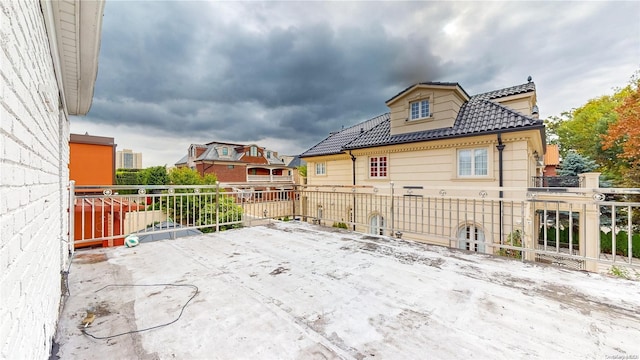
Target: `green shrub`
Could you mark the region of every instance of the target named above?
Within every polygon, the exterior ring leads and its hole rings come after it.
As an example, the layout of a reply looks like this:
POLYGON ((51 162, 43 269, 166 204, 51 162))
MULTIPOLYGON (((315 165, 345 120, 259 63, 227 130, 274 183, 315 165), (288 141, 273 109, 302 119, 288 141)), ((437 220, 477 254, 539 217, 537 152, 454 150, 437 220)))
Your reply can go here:
POLYGON ((342 222, 337 222, 339 223, 334 222, 332 226, 333 227, 337 228, 348 229, 348 227, 346 223, 342 222))
MULTIPOLYGON (((616 236, 616 255, 623 256, 627 257, 629 253, 628 244, 628 233, 625 231, 619 231, 616 236)), ((606 233, 602 231, 600 233, 600 243, 601 253, 612 254, 612 232, 606 233)), ((640 258, 640 234, 637 233, 632 235, 632 257, 640 258)))
MULTIPOLYGON (((542 246, 544 243, 544 231, 546 231, 547 235, 547 246, 556 247, 556 226, 545 228, 545 230, 540 232, 538 242, 542 246)), ((559 234, 560 244, 559 244, 561 248, 569 248, 569 230, 571 229, 565 227, 560 229, 559 234)), ((575 228, 572 234, 573 249, 579 249, 579 232, 575 228)))
MULTIPOLYGON (((517 247, 522 247, 522 235, 519 229, 514 231, 507 236, 507 240, 505 244, 506 245, 517 247)), ((522 259, 522 251, 510 249, 500 248, 498 251, 498 255, 517 259, 522 259)))

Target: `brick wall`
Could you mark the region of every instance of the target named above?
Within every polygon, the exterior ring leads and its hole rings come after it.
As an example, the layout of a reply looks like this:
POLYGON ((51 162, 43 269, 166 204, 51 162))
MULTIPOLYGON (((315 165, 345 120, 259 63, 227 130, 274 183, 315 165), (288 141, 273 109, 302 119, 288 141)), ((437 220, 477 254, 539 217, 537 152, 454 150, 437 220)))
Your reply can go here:
POLYGON ((35 0, 10 0, 0 2, 0 79, 2 86, 0 97, 0 216, 0 358, 46 359, 49 355, 61 301, 61 271, 68 263, 67 235, 68 229, 67 206, 68 152, 69 126, 67 117, 58 111, 59 96, 40 2, 35 0), (51 105, 47 106, 44 99, 48 99, 51 105))
POLYGON ((211 168, 206 170, 207 173, 211 173, 215 174, 220 182, 243 182, 247 181, 246 171, 247 171, 245 166, 238 165, 234 165, 234 169, 230 169, 227 165, 223 164, 216 164, 211 168))

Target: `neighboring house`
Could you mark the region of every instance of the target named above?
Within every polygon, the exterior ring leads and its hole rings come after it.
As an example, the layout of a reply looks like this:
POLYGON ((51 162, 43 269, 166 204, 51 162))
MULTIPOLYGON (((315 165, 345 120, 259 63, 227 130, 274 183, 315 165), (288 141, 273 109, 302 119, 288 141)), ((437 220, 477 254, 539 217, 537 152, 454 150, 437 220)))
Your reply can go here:
POLYGON ((125 149, 116 152, 116 169, 142 169, 142 153, 136 153, 129 149, 125 149))
MULTIPOLYGON (((535 84, 530 81, 524 84, 470 96, 458 83, 429 82, 412 85, 386 101, 389 112, 334 133, 300 155, 308 164, 307 183, 312 186, 330 185, 335 186, 370 186, 387 189, 392 181, 396 189, 415 189, 440 186, 453 187, 463 190, 499 187, 526 188, 541 171, 537 161, 545 150, 545 135, 543 121, 538 119, 535 84)), ((391 220, 382 217, 389 205, 368 205, 369 213, 362 214, 364 207, 354 203, 346 209, 335 210, 335 204, 318 204, 309 205, 325 211, 341 211, 345 222, 370 223, 369 232, 377 233, 391 220)), ((475 242, 489 237, 495 241, 504 241, 505 234, 501 231, 491 232, 493 228, 504 228, 511 219, 504 219, 486 229, 470 220, 441 230, 451 238, 473 237, 475 242)), ((496 206, 486 210, 501 215, 504 209, 496 206)), ((318 218, 327 215, 318 209, 318 218)), ((416 235, 417 240, 433 241, 416 235)), ((450 245, 440 240, 435 242, 450 245)))
POLYGON ((104 1, 30 1, 10 0, 0 2, 1 49, 0 72, 1 145, 0 160, 0 213, 1 217, 0 254, 2 261, 2 274, 0 278, 0 359, 47 359, 50 355, 60 308, 67 291, 63 287, 70 256, 69 227, 69 115, 85 115, 91 106, 97 71, 104 1))
POLYGON ((115 185, 115 163, 116 145, 114 142, 114 138, 90 135, 70 134, 70 139, 69 144, 70 148, 69 175, 70 180, 75 181, 75 185, 115 185))
POLYGON ((189 147, 187 155, 174 164, 178 167, 188 167, 195 170, 201 175, 214 174, 221 183, 245 184, 252 183, 293 183, 292 170, 276 152, 253 144, 248 145, 219 142, 212 142, 204 145, 193 144, 189 147))
POLYGON ((365 121, 331 135, 300 155, 308 164, 308 185, 375 185, 393 180, 397 186, 435 186, 444 184, 466 188, 484 186, 526 187, 537 173, 537 156, 545 151, 544 121, 537 119, 536 92, 533 82, 485 93, 469 96, 458 83, 429 82, 412 85, 387 101, 390 112, 365 121))
POLYGON ((281 156, 289 168, 293 168, 293 182, 296 184, 306 184, 306 173, 305 171, 304 176, 301 174, 300 169, 302 166, 306 167, 306 161, 302 160, 299 155, 294 156, 281 156))
POLYGON ((559 149, 557 144, 550 144, 546 146, 546 151, 544 155, 544 165, 543 176, 548 177, 557 176, 557 169, 560 164, 560 160, 559 149))

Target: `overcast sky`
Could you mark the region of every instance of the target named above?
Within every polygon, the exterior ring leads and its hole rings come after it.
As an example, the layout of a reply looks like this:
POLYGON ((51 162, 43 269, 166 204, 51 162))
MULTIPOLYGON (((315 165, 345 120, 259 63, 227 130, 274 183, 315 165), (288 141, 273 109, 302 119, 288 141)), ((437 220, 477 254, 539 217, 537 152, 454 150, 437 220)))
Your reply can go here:
POLYGON ((625 86, 634 72, 640 68, 640 2, 238 2, 176 1, 127 1, 107 0, 104 12, 98 74, 92 108, 87 116, 71 118, 71 132, 114 137, 120 151, 125 148, 143 153, 143 166, 172 165, 186 154, 189 144, 216 141, 259 144, 282 154, 297 155, 325 138, 329 133, 386 112, 385 101, 407 86, 424 81, 459 82, 469 95, 524 83, 529 75, 536 82, 541 119, 584 105, 588 99, 612 93, 614 88, 625 86))

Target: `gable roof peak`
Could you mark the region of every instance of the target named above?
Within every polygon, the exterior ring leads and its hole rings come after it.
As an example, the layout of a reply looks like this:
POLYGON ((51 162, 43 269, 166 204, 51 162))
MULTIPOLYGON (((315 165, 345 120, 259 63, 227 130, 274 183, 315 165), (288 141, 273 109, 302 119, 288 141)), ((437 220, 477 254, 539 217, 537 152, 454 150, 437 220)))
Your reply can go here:
POLYGON ((429 82, 421 82, 413 84, 398 93, 385 102, 387 105, 411 90, 417 87, 424 86, 449 87, 456 88, 460 90, 460 91, 466 98, 470 98, 469 94, 466 92, 458 82, 439 82, 431 81, 429 82))

